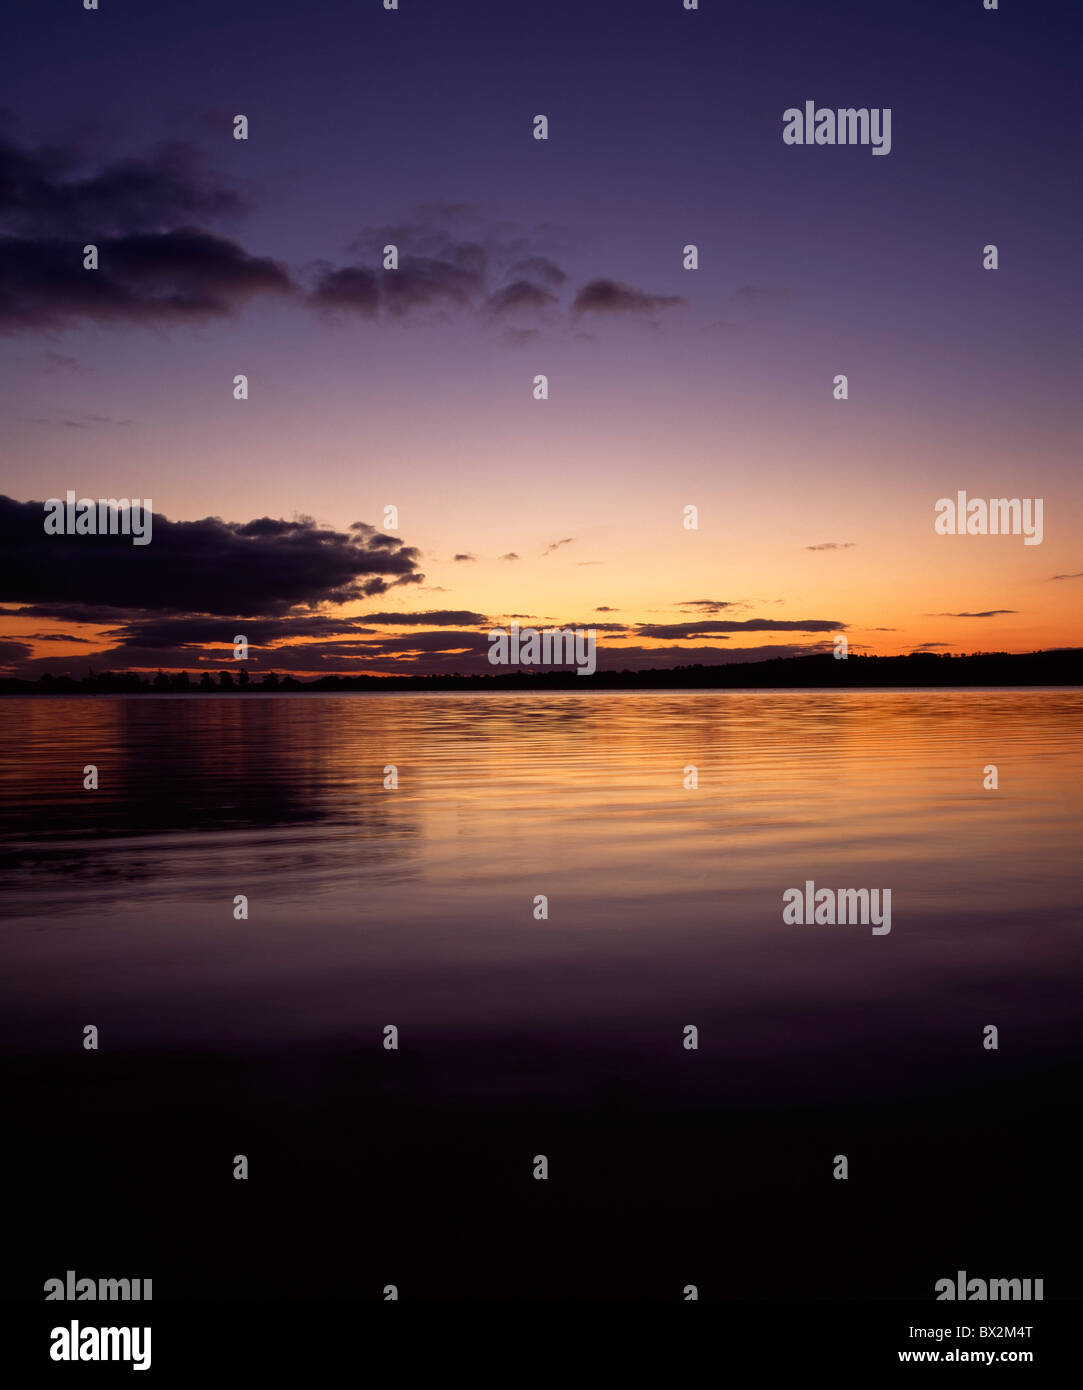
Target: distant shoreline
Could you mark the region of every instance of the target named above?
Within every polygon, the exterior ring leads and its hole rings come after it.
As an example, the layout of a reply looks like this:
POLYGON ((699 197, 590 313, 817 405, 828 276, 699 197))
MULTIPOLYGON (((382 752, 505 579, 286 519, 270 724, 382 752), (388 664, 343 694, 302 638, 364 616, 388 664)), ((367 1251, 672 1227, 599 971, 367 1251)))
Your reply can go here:
POLYGON ((590 676, 578 676, 574 670, 505 673, 497 675, 445 674, 404 676, 334 675, 304 680, 268 672, 250 678, 239 662, 191 677, 187 672, 144 677, 131 673, 89 673, 83 677, 46 675, 35 681, 0 678, 0 695, 117 694, 254 694, 444 692, 503 692, 669 690, 902 689, 1083 686, 1083 647, 1019 654, 987 653, 959 656, 922 653, 891 657, 852 655, 844 661, 827 655, 637 671, 599 671, 590 676))

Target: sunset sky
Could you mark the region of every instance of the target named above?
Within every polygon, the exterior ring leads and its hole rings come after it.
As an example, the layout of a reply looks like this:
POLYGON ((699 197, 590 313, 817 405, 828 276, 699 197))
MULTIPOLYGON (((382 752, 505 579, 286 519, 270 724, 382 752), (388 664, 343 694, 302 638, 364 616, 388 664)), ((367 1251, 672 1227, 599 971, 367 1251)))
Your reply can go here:
POLYGON ((828 649, 839 631, 861 652, 1016 650, 1078 645, 1083 572, 1080 440, 1078 16, 1066 5, 980 3, 681 5, 681 0, 405 1, 389 13, 375 0, 106 1, 89 13, 72 0, 12 0, 0 25, 8 72, 0 124, 1 669, 5 674, 225 666, 235 632, 252 642, 251 668, 306 673, 485 669, 486 631, 499 622, 596 626, 602 669, 714 662, 828 649), (41 502, 73 488, 78 496, 152 499, 154 542, 44 536, 41 502), (936 536, 933 505, 962 489, 972 497, 1043 497, 1045 538, 936 536), (782 112, 804 105, 891 108, 893 148, 786 146, 782 112), (99 245, 101 269, 82 270, 84 244, 99 245), (386 243, 399 246, 400 270, 381 269, 386 243), (686 244, 699 247, 700 269, 681 267, 686 244), (982 269, 982 247, 993 243, 1001 268, 982 269), (549 377, 549 400, 532 399, 537 373, 549 377), (248 116, 249 140, 233 139, 234 115, 248 116), (549 140, 532 138, 535 115, 549 117, 549 140), (248 376, 249 400, 232 399, 237 373, 248 376), (849 377, 849 400, 832 399, 838 373, 849 377), (399 529, 383 532, 386 505, 398 507, 399 529), (699 508, 699 530, 682 525, 687 504, 699 508))

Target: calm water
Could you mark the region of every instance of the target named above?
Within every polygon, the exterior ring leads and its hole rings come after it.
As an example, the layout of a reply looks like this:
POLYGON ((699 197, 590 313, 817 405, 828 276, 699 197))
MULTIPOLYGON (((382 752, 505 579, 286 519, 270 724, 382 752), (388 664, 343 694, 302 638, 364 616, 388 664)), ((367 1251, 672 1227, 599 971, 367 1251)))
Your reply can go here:
POLYGON ((535 1296, 666 1293, 692 1267, 719 1293, 925 1295, 939 1275, 992 1260, 994 1274, 1054 1276, 1067 1259, 1061 1202, 1073 1188, 1065 1126, 1075 1119, 1083 1047, 1078 852, 1083 776, 1083 694, 1073 690, 957 691, 5 699, 0 705, 6 919, 0 994, 26 1139, 20 1181, 71 1185, 64 1146, 83 1142, 87 1183, 116 1184, 121 1216, 97 1226, 59 1205, 52 1265, 80 1250, 98 1268, 104 1247, 186 1292, 237 1293, 244 1280, 296 1293, 298 1263, 338 1273, 342 1229, 355 1232, 349 1268, 373 1298, 395 1260, 432 1297, 484 1292, 492 1282, 535 1296), (810 879, 820 886, 891 888, 892 928, 784 925, 781 895, 810 879), (276 1184, 237 1218, 230 1184, 210 1171, 247 1151, 276 1184), (148 1164, 169 1187, 171 1216, 144 1188, 148 1164), (534 1153, 551 1154, 551 1184, 530 1180, 534 1153), (833 1154, 850 1156, 850 1182, 830 1180, 833 1154), (212 1221, 219 1254, 210 1260, 197 1230, 212 1221), (84 1024, 100 1028, 100 1052, 81 1050, 84 1024), (399 1027, 400 1051, 382 1049, 384 1025, 399 1027), (81 788, 86 763, 99 767, 99 790, 81 788), (699 1051, 681 1047, 685 1024, 699 1028, 699 1051), (533 920, 534 895, 548 895, 549 920, 533 920), (998 1052, 981 1047, 986 1024, 1000 1029, 998 1052), (248 921, 233 920, 234 895, 249 897, 248 921), (986 764, 998 766, 999 790, 982 789, 986 764))

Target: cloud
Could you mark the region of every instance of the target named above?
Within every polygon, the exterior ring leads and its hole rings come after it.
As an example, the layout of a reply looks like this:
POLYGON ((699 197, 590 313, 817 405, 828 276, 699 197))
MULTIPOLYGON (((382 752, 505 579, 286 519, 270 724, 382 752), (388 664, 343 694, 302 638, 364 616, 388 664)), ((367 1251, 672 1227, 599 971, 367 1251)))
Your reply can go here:
POLYGON ((385 639, 376 629, 381 626, 455 627, 488 624, 487 616, 467 611, 433 611, 429 612, 365 613, 354 618, 323 614, 291 614, 278 618, 170 617, 132 620, 106 633, 104 638, 125 646, 179 646, 213 644, 232 647, 235 633, 234 624, 243 624, 235 630, 247 639, 250 646, 269 647, 278 642, 348 636, 370 636, 381 642, 385 639))
POLYGON ((408 626, 413 625, 447 626, 456 625, 487 624, 491 620, 484 615, 466 610, 436 610, 424 612, 412 612, 363 614, 361 620, 367 624, 408 626))
POLYGON ((500 557, 501 560, 508 561, 514 561, 519 559, 518 553, 512 552, 508 552, 500 557))
MULTIPOLYGON (((235 216, 246 210, 243 200, 220 180, 204 174, 195 153, 187 145, 161 145, 146 156, 125 159, 88 172, 71 152, 53 149, 23 150, 0 138, 0 331, 64 326, 83 319, 100 323, 195 320, 227 314, 258 293, 284 293, 292 288, 288 272, 275 261, 251 256, 233 241, 196 224, 235 216), (98 247, 99 269, 86 271, 83 266, 84 243, 98 247)), ((72 360, 55 353, 54 366, 70 368, 72 360)))
MULTIPOLYGON (((322 263, 309 301, 319 309, 356 313, 369 318, 380 316, 404 317, 425 310, 460 312, 502 318, 521 312, 537 316, 560 302, 552 291, 567 279, 563 271, 531 244, 537 237, 489 225, 479 209, 470 204, 435 201, 418 206, 398 222, 365 228, 346 248, 366 259, 343 267, 322 263), (384 270, 384 247, 394 245, 399 253, 397 269, 384 270)), ((518 329, 515 341, 524 342, 531 329, 518 329)))
POLYGON ((351 266, 337 269, 327 269, 320 276, 310 296, 312 304, 320 308, 348 310, 370 317, 375 316, 380 306, 380 283, 376 272, 365 267, 351 266))
MULTIPOLYGON (((484 632, 423 632, 401 636, 286 646, 264 650, 252 649, 246 668, 251 674, 269 671, 303 674, 438 674, 444 672, 495 674, 488 660, 489 640, 484 632)), ((600 641, 597 652, 599 670, 663 669, 694 664, 724 665, 782 657, 822 654, 832 651, 830 643, 765 645, 724 651, 716 646, 668 647, 608 646, 600 641)), ((186 669, 190 671, 228 669, 236 671, 236 664, 223 655, 190 649, 136 649, 119 648, 76 658, 46 658, 23 665, 16 673, 33 679, 44 672, 83 674, 88 663, 100 670, 186 669)), ((19 653, 12 653, 11 665, 17 665, 19 653)))
POLYGON ((359 650, 371 655, 387 653, 478 652, 487 652, 488 640, 484 633, 451 630, 444 632, 436 631, 381 638, 357 644, 359 650))
POLYGON ((70 428, 84 428, 90 425, 103 425, 128 426, 133 422, 129 419, 122 419, 90 413, 84 413, 80 419, 42 416, 36 417, 22 417, 32 423, 47 425, 59 425, 70 428))
POLYGON ((759 631, 788 631, 815 632, 838 631, 844 629, 847 625, 836 620, 822 620, 818 619, 792 620, 753 619, 744 621, 732 620, 709 620, 670 624, 657 624, 641 623, 636 626, 636 634, 641 637, 677 640, 687 640, 697 636, 759 631))
POLYGON ((1083 571, 1071 574, 1063 574, 1052 576, 1050 582, 1058 580, 1068 580, 1078 578, 1083 578, 1083 571))
POLYGON ((564 538, 548 545, 542 555, 546 556, 554 552, 563 546, 573 543, 575 538, 564 538))
POLYGON ((724 601, 699 599, 699 600, 679 601, 675 607, 692 607, 701 609, 706 612, 716 613, 734 606, 731 601, 724 601))
POLYGON ((191 226, 172 231, 98 240, 100 268, 96 271, 83 270, 81 247, 62 241, 34 241, 0 236, 0 329, 5 331, 64 326, 82 318, 100 322, 185 322, 227 315, 259 293, 287 293, 292 286, 287 271, 273 260, 252 257, 232 241, 191 226))
POLYGON ((685 304, 683 297, 652 295, 606 278, 599 278, 591 281, 579 289, 572 304, 573 315, 580 315, 588 312, 605 313, 634 313, 651 314, 659 310, 685 304))
POLYGON ((803 547, 807 550, 812 551, 837 551, 855 547, 856 543, 849 542, 847 543, 824 543, 803 547))
POLYGON ((667 669, 698 664, 719 665, 741 664, 771 659, 825 654, 833 650, 833 645, 824 641, 807 644, 769 644, 725 650, 711 645, 690 647, 607 647, 600 643, 597 648, 598 666, 600 670, 624 670, 667 669))
POLYGON ((418 308, 447 305, 459 308, 469 307, 483 290, 483 273, 481 268, 421 257, 406 257, 400 261, 398 271, 384 273, 381 281, 382 303, 392 314, 400 316, 418 308))
POLYGON ((375 630, 363 620, 327 615, 294 614, 281 618, 224 617, 207 615, 126 619, 121 626, 107 630, 101 639, 115 643, 117 652, 127 649, 191 648, 198 649, 203 646, 220 647, 231 655, 235 636, 244 636, 252 648, 267 648, 284 641, 374 634, 375 630))
POLYGON ((130 157, 90 170, 74 151, 48 147, 23 149, 0 137, 0 224, 12 235, 33 239, 62 240, 67 244, 106 238, 163 230, 194 219, 210 221, 236 217, 247 210, 245 201, 218 176, 206 174, 196 149, 181 143, 160 144, 142 156, 130 157))
POLYGON ((18 669, 30 656, 32 649, 23 641, 0 639, 0 669, 11 672, 18 669))
POLYGON ((456 553, 453 558, 455 562, 476 562, 477 558, 473 553, 456 553))
POLYGON ((346 602, 386 592, 391 586, 422 582, 418 550, 359 521, 345 534, 319 525, 307 516, 288 521, 263 517, 239 524, 213 517, 177 523, 155 512, 151 544, 135 547, 129 536, 45 536, 42 501, 21 503, 0 494, 0 602, 29 604, 41 615, 51 605, 56 616, 81 609, 88 615, 71 621, 105 621, 137 612, 277 616, 296 608, 346 602))
MULTIPOLYGON (((233 647, 236 636, 243 635, 249 643, 248 671, 287 670, 306 672, 360 671, 373 668, 372 661, 391 656, 399 663, 431 655, 449 659, 453 653, 484 651, 485 635, 459 630, 459 624, 488 626, 486 615, 465 611, 438 610, 426 612, 374 613, 352 618, 325 614, 292 613, 279 618, 226 617, 210 615, 145 617, 132 614, 94 639, 61 634, 35 634, 16 643, 9 655, 8 669, 32 678, 46 671, 60 675, 85 657, 28 656, 27 641, 67 641, 96 646, 85 658, 100 669, 136 670, 233 667, 233 647), (380 625, 428 628, 425 632, 391 635, 378 632, 380 625)), ((8 616, 25 616, 41 610, 21 609, 8 616)), ((103 626, 100 614, 95 625, 103 626)))
POLYGON ((599 632, 618 633, 624 634, 629 632, 629 624, 622 622, 599 622, 595 620, 584 621, 576 619, 559 622, 548 621, 545 626, 563 630, 567 629, 592 630, 599 632))
POLYGON ((963 618, 988 618, 1017 613, 1019 610, 988 610, 980 612, 961 612, 953 613, 947 612, 943 613, 927 614, 926 616, 963 618))
POLYGON ((594 611, 597 612, 610 612, 619 611, 618 609, 608 606, 597 606, 594 611))
POLYGON ((535 310, 543 310, 559 303, 558 297, 525 280, 518 280, 489 296, 487 303, 492 312, 499 314, 520 309, 535 310))

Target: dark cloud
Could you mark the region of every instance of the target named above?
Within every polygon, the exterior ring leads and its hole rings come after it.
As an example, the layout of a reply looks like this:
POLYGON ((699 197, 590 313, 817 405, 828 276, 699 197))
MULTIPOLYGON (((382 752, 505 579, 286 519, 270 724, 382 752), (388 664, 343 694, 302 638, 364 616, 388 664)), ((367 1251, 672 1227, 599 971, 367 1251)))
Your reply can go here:
POLYGON ((32 423, 47 425, 59 425, 71 428, 85 428, 92 425, 111 425, 125 427, 133 422, 129 419, 119 419, 87 412, 81 419, 53 417, 23 417, 32 423))
POLYGON ((0 669, 10 672, 21 668, 30 656, 32 650, 24 641, 0 639, 0 669))
MULTIPOLYGON (((0 329, 7 331, 62 326, 85 318, 98 322, 181 321, 223 315, 259 293, 288 291, 289 273, 275 261, 251 256, 235 242, 197 224, 239 215, 246 207, 235 192, 204 173, 194 152, 184 145, 163 145, 144 157, 124 159, 96 170, 86 170, 71 152, 50 149, 24 150, 0 139, 0 329), (98 246, 99 269, 83 269, 83 245, 98 246)), ((74 360, 55 353, 54 366, 70 367, 74 360)))
MULTIPOLYGON (((103 633, 94 643, 100 648, 86 658, 101 670, 147 670, 157 668, 236 669, 232 650, 237 636, 244 636, 250 645, 246 670, 343 671, 367 669, 373 660, 387 654, 403 660, 411 653, 426 654, 482 650, 483 636, 477 633, 432 631, 401 636, 380 635, 375 624, 432 626, 487 623, 485 616, 467 611, 435 611, 428 613, 374 613, 351 619, 328 615, 293 614, 280 618, 249 618, 204 616, 133 618, 103 633)), ((29 660, 25 643, 31 640, 70 641, 88 644, 90 639, 62 634, 36 634, 16 644, 24 650, 12 652, 9 666, 18 665, 22 674, 58 673, 72 667, 73 658, 45 657, 29 660)), ((8 616, 24 616, 31 610, 23 609, 8 616)))
POLYGON ((610 606, 599 606, 593 611, 598 612, 606 612, 620 611, 610 606))
POLYGON ((378 673, 395 670, 413 673, 428 670, 454 669, 457 660, 463 669, 487 669, 487 640, 482 634, 433 632, 415 634, 405 638, 385 637, 368 641, 353 638, 261 648, 254 645, 244 663, 233 660, 231 643, 223 643, 218 650, 205 650, 197 646, 158 646, 125 643, 78 657, 47 657, 19 662, 17 652, 9 665, 16 666, 14 674, 33 679, 45 672, 83 674, 89 668, 114 671, 167 669, 247 671, 251 674, 269 671, 325 674, 378 673))
POLYGON ((717 613, 735 605, 730 601, 706 600, 699 600, 680 601, 674 606, 698 608, 706 612, 717 613))
POLYGON ((355 523, 348 533, 335 532, 304 516, 291 521, 260 518, 242 524, 211 517, 189 522, 173 522, 155 512, 151 544, 136 547, 129 536, 51 536, 43 531, 44 508, 41 501, 21 503, 0 495, 0 602, 31 604, 37 614, 53 603, 56 616, 80 607, 95 616, 71 621, 106 621, 111 610, 123 617, 137 612, 281 616, 296 608, 346 602, 386 592, 393 585, 421 582, 418 551, 364 523, 355 523))
POLYGON ((347 310, 370 317, 375 316, 379 310, 381 299, 379 278, 375 272, 365 267, 353 266, 326 270, 320 276, 310 297, 312 303, 319 308, 347 310))
POLYGON ((683 304, 687 302, 680 296, 662 296, 649 294, 609 279, 594 279, 579 289, 572 304, 573 314, 578 315, 588 312, 615 313, 636 313, 651 314, 659 310, 683 304))
POLYGON ((393 314, 401 316, 413 310, 433 306, 441 307, 470 308, 484 289, 483 269, 470 265, 417 257, 406 257, 400 261, 399 270, 384 273, 381 281, 382 303, 393 314))
POLYGON ((457 651, 484 652, 488 650, 489 643, 485 634, 468 631, 451 630, 446 632, 436 631, 415 633, 392 637, 386 637, 360 644, 368 653, 449 652, 457 651))
POLYGON ((848 626, 836 620, 787 620, 753 619, 744 621, 732 620, 710 620, 671 624, 638 624, 635 631, 638 636, 667 640, 687 640, 697 636, 758 631, 788 631, 815 632, 838 631, 848 626))
POLYGON ((575 538, 564 538, 548 545, 543 553, 543 556, 554 552, 563 546, 573 543, 575 538))
POLYGON ((317 308, 358 313, 364 316, 388 315, 400 317, 426 310, 462 312, 504 316, 520 310, 535 314, 559 303, 552 290, 565 281, 564 271, 530 245, 536 238, 489 225, 479 210, 470 204, 435 201, 417 207, 399 222, 366 228, 347 247, 366 261, 342 267, 322 265, 310 299, 317 308), (393 270, 384 270, 384 247, 394 245, 398 251, 398 267, 393 270))
POLYGON ((282 641, 371 634, 376 630, 365 625, 365 621, 321 615, 294 615, 276 619, 241 617, 224 618, 201 616, 136 619, 105 632, 102 640, 114 642, 117 650, 198 647, 216 644, 224 649, 232 647, 236 636, 243 636, 252 647, 270 647, 282 641))
POLYGON ((0 236, 0 328, 6 331, 61 326, 83 318, 99 322, 186 321, 226 315, 258 293, 287 293, 291 287, 288 272, 274 261, 250 256, 234 242, 191 226, 172 231, 98 240, 99 270, 83 270, 82 247, 71 242, 21 239, 0 236))
POLYGON ((988 610, 980 612, 964 612, 950 613, 950 612, 931 614, 925 616, 929 616, 963 618, 988 618, 1017 613, 1019 610, 988 610))
POLYGON ((710 665, 741 664, 772 659, 825 654, 833 650, 833 645, 824 641, 807 644, 767 644, 751 647, 723 649, 709 645, 690 647, 606 647, 600 643, 597 650, 598 668, 602 670, 637 670, 662 669, 699 664, 710 665))
POLYGON ((1063 574, 1052 576, 1050 582, 1058 580, 1068 580, 1078 578, 1083 578, 1083 571, 1071 574, 1063 574))
POLYGON ((490 619, 484 615, 466 610, 435 610, 426 612, 388 612, 362 615, 362 620, 367 624, 412 626, 416 625, 425 626, 481 625, 489 623, 490 619))
POLYGON ((588 621, 576 620, 569 620, 561 622, 546 622, 545 628, 591 630, 599 632, 620 633, 625 633, 629 631, 629 624, 621 622, 600 622, 592 619, 588 621))
POLYGON ((453 558, 455 562, 474 562, 478 559, 476 556, 470 553, 456 553, 453 558))
MULTIPOLYGON (((273 670, 300 674, 435 674, 446 672, 493 674, 488 658, 488 634, 468 631, 429 631, 410 634, 303 643, 261 649, 253 646, 243 668, 254 674, 273 670)), ((199 670, 239 669, 228 642, 217 652, 182 646, 157 648, 123 645, 76 659, 53 657, 21 662, 26 644, 11 643, 12 650, 4 655, 17 674, 34 679, 44 672, 84 674, 90 664, 97 670, 137 670, 151 672, 157 668, 199 670)), ((599 670, 639 670, 700 664, 719 665, 824 653, 833 650, 828 642, 805 644, 774 644, 725 650, 715 645, 654 647, 598 645, 597 653, 599 670)), ((556 626, 551 619, 534 619, 537 625, 556 626)))
POLYGON ((518 560, 519 558, 518 554, 514 552, 508 552, 500 557, 501 560, 510 561, 518 560))
POLYGON ((833 551, 842 550, 855 547, 856 543, 822 543, 803 547, 807 550, 812 551, 833 551))
MULTIPOLYGON (((69 623, 94 625, 100 627, 113 623, 124 623, 133 609, 108 605, 86 604, 76 601, 63 602, 49 602, 41 604, 31 604, 9 611, 9 616, 46 618, 69 623)), ((0 498, 0 515, 2 515, 2 498, 0 498)))
POLYGON ((219 177, 207 174, 194 147, 177 143, 159 145, 143 156, 125 158, 92 170, 73 151, 54 148, 23 149, 0 137, 0 224, 8 234, 33 240, 78 242, 93 241, 167 229, 195 220, 212 222, 237 216, 246 210, 246 202, 219 177))

